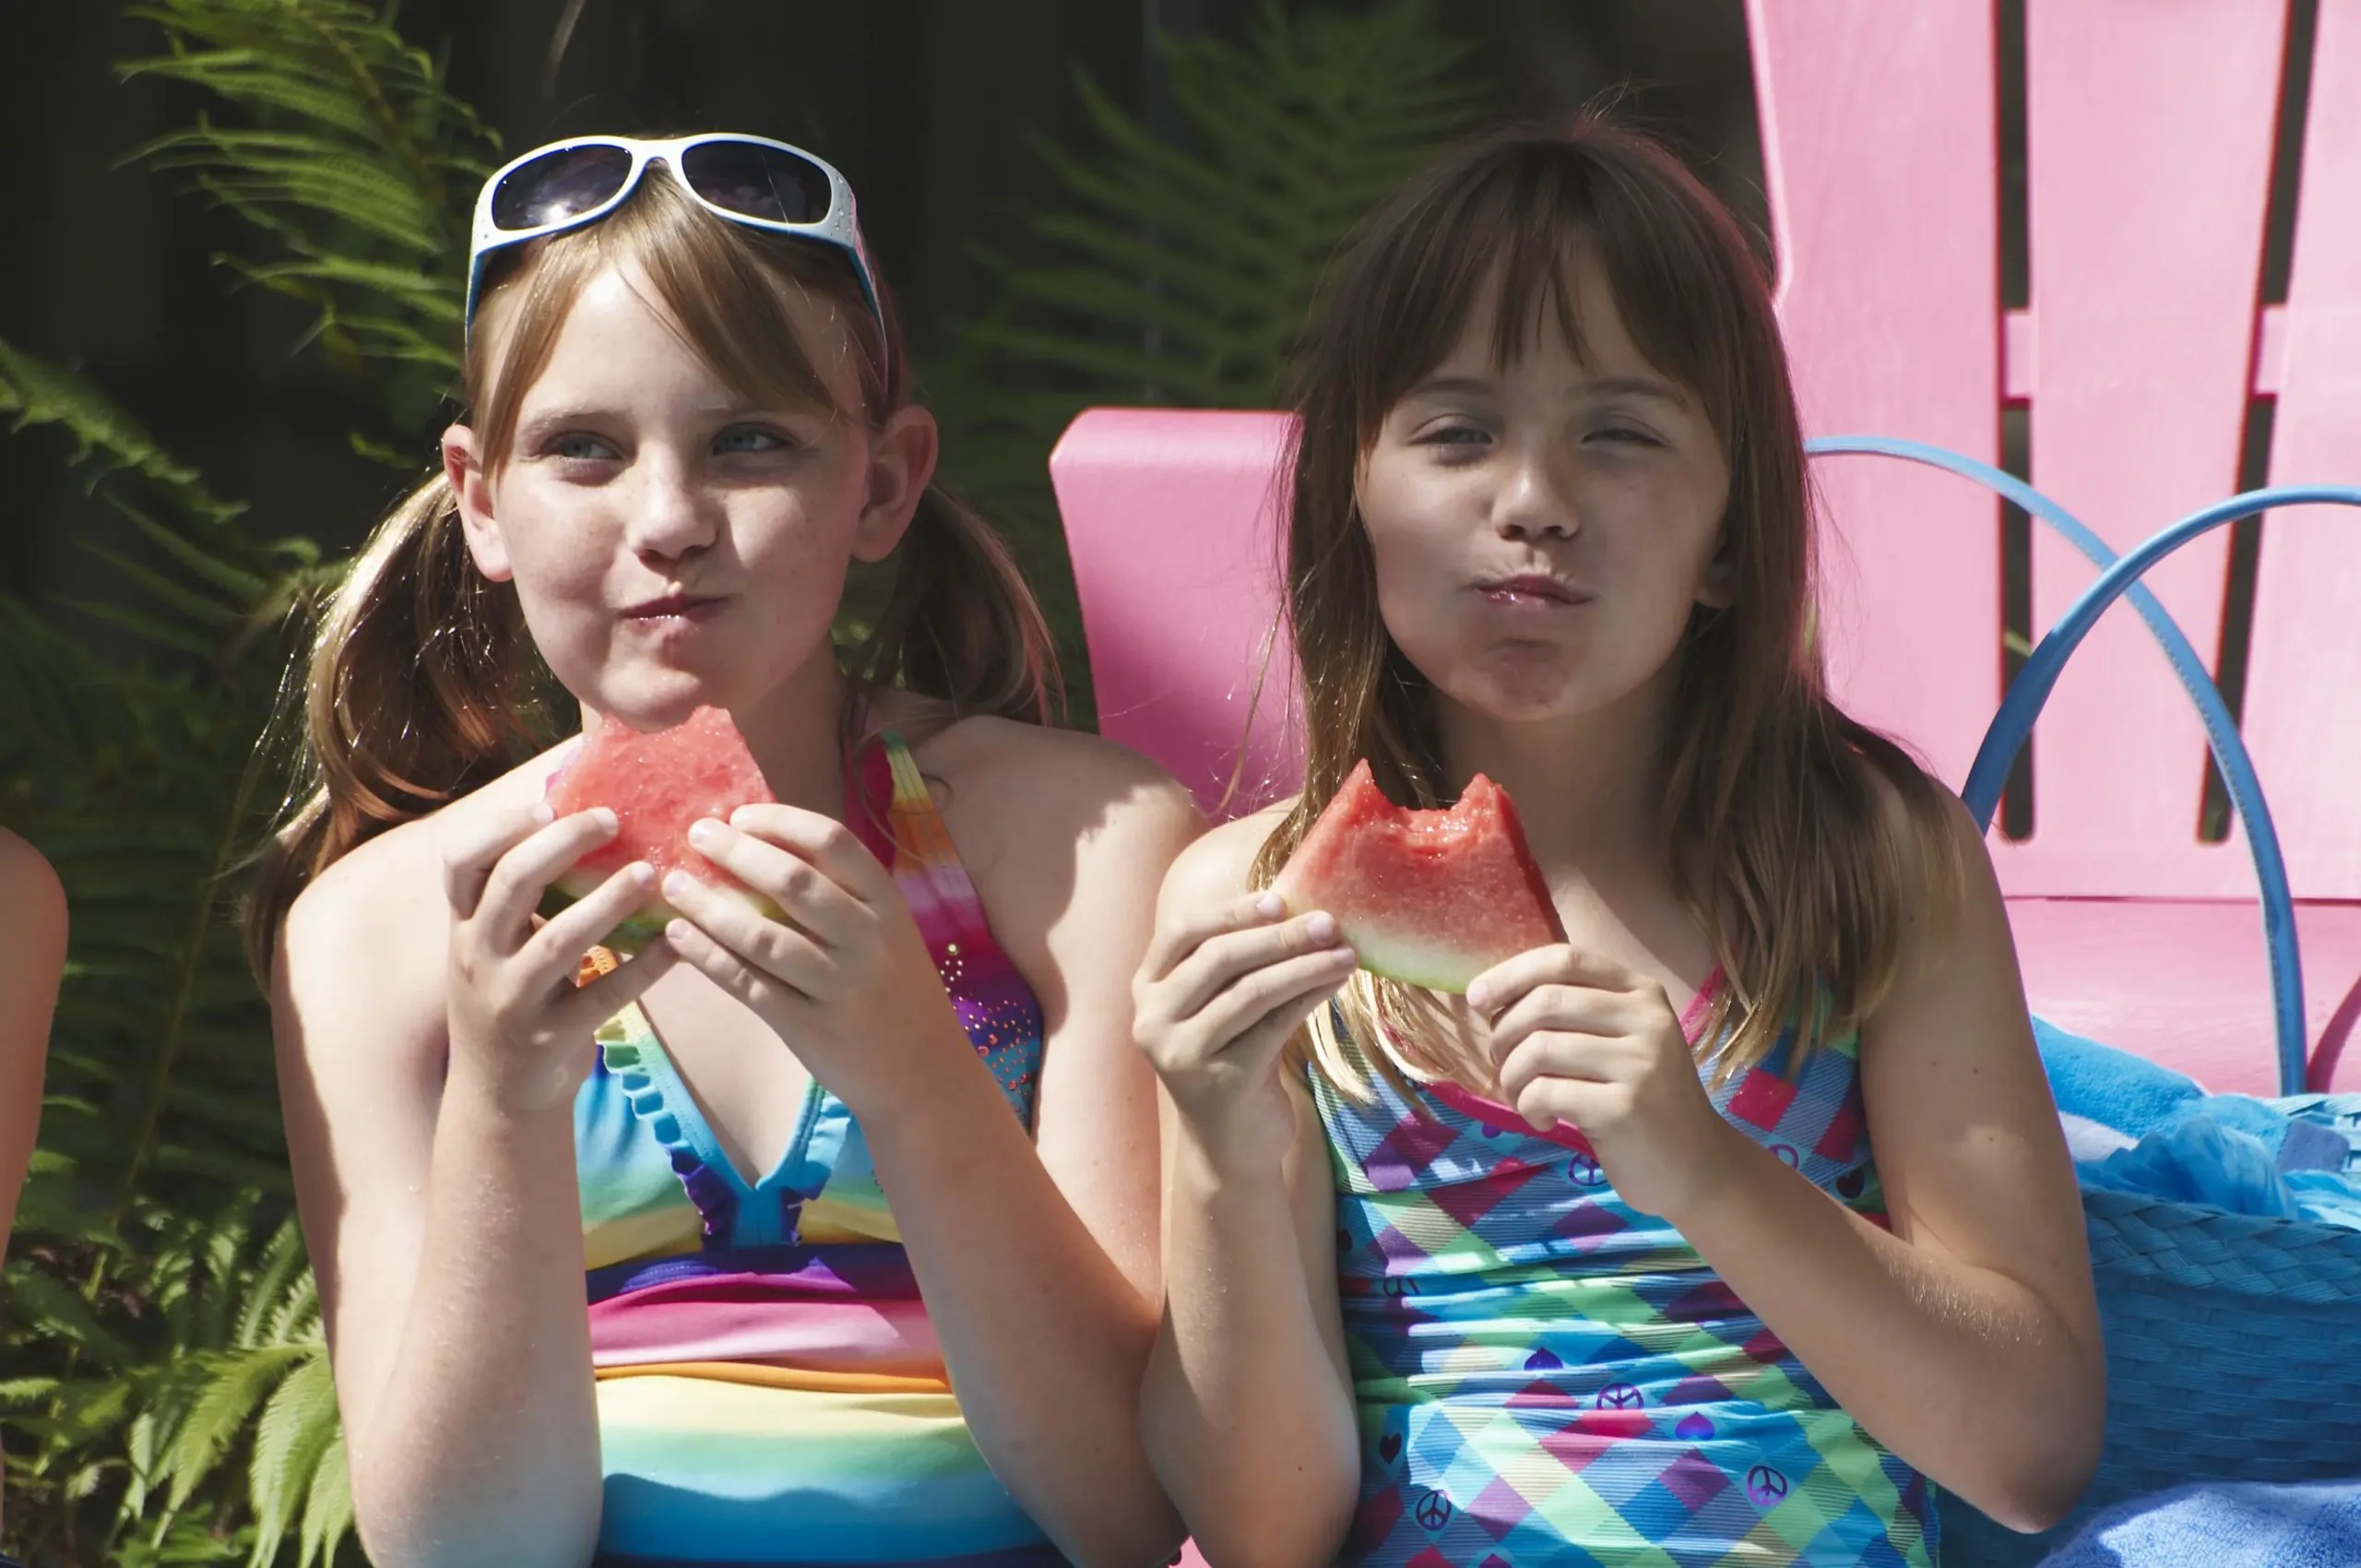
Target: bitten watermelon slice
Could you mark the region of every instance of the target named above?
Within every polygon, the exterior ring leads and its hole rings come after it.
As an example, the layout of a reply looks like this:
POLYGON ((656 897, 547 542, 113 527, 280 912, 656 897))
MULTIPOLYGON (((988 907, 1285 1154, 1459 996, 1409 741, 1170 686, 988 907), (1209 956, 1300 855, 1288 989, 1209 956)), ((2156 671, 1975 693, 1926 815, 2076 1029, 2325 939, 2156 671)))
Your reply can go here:
MULTIPOLYGON (((742 897, 769 918, 780 918, 778 907, 730 876, 689 846, 685 831, 701 817, 726 820, 737 806, 775 801, 742 737, 725 709, 704 707, 674 728, 644 734, 612 719, 600 723, 549 781, 546 800, 558 817, 602 805, 615 812, 620 826, 615 837, 579 861, 553 885, 542 912, 550 913, 593 891, 616 872, 637 859, 654 866, 659 885, 673 869, 742 897)), ((616 952, 634 953, 656 938, 677 912, 658 895, 616 928, 603 942, 616 952)))
POLYGON ((1565 940, 1564 932, 1506 792, 1480 773, 1473 780, 1450 810, 1417 811, 1396 806, 1377 788, 1366 761, 1359 762, 1291 855, 1274 885, 1293 912, 1320 909, 1332 914, 1363 968, 1395 980, 1442 992, 1463 992, 1477 974, 1516 954, 1565 940))

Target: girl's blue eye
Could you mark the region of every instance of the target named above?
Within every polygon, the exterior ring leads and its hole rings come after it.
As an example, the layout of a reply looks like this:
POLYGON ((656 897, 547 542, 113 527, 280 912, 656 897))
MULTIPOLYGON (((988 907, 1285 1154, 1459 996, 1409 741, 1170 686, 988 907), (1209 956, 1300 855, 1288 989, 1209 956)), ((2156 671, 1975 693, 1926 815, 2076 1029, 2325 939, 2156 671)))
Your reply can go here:
POLYGON ((1646 432, 1628 427, 1605 427, 1594 433, 1595 438, 1609 440, 1624 444, 1650 446, 1662 445, 1662 442, 1646 432))
POLYGON ((756 426, 736 426, 725 431, 716 439, 715 448, 718 452, 742 454, 768 452, 786 448, 791 443, 777 431, 756 426))
POLYGON ((1488 438, 1486 431, 1473 425, 1458 424, 1440 427, 1427 433, 1418 438, 1421 444, 1454 446, 1472 445, 1488 438))
POLYGON ((567 433, 555 437, 549 443, 547 450, 551 456, 572 460, 595 460, 615 457, 614 449, 599 437, 583 433, 567 433))

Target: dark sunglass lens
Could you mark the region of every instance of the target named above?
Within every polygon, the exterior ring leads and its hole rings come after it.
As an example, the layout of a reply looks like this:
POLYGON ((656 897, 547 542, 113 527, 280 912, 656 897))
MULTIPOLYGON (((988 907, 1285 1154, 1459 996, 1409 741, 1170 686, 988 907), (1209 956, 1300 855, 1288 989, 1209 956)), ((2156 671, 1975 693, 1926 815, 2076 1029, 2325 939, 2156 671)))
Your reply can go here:
POLYGON ((595 145, 553 151, 508 173, 494 189, 492 204, 492 221, 504 231, 525 231, 564 221, 609 201, 622 187, 632 169, 632 155, 623 148, 595 145))
POLYGON ((783 150, 743 142, 716 141, 693 146, 682 158, 682 173, 691 188, 709 201, 730 211, 759 220, 797 223, 817 223, 828 216, 831 201, 830 184, 825 172, 808 160, 783 150))

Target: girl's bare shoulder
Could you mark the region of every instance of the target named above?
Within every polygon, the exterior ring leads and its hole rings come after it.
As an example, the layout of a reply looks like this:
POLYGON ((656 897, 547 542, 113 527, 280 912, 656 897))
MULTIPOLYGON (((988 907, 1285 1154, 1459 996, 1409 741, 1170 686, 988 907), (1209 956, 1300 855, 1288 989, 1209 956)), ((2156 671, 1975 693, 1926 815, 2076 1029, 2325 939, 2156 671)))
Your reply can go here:
POLYGON ((47 995, 54 992, 65 961, 68 913, 65 893, 57 874, 45 857, 30 842, 5 828, 0 828, 0 989, 47 995))
POLYGON ((912 754, 932 787, 961 852, 993 858, 996 846, 1026 852, 1075 849, 1086 853, 1094 844, 1145 836, 1193 837, 1202 824, 1189 792, 1158 766, 1126 747, 1088 733, 980 716, 960 719, 915 739, 912 754))
POLYGON ((1165 882, 1165 901, 1184 900, 1192 905, 1240 897, 1251 887, 1253 864, 1269 838, 1293 809, 1296 801, 1291 797, 1216 826, 1190 845, 1175 861, 1165 882))
POLYGON ((48 860, 31 843, 6 828, 0 826, 0 909, 21 911, 40 918, 63 918, 65 897, 59 878, 48 860))
POLYGON ((449 860, 495 829, 499 820, 540 797, 558 757, 554 747, 432 813, 392 826, 364 840, 317 875, 293 901, 277 935, 274 991, 337 994, 400 1005, 414 998, 438 1020, 443 1010, 442 978, 451 921, 445 874, 449 860))

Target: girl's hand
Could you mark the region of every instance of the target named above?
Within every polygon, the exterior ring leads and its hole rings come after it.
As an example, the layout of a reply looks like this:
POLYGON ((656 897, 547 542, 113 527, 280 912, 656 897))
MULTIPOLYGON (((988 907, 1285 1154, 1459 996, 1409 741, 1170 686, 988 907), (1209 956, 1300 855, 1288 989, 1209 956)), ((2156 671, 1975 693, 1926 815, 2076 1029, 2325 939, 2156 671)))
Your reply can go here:
POLYGON ((567 1106, 591 1067, 590 1040, 599 1023, 638 997, 674 963, 675 956, 660 942, 612 972, 577 988, 575 982, 582 955, 647 901, 655 885, 651 868, 635 861, 535 930, 534 916, 550 884, 582 857, 615 836, 614 814, 602 807, 553 821, 545 802, 503 814, 446 851, 444 878, 451 916, 445 992, 452 1081, 480 1087, 502 1110, 527 1116, 567 1106))
POLYGON ((1661 987, 1619 967, 1591 958, 1562 944, 1532 950, 1495 966, 1470 983, 1466 1001, 1490 1026, 1489 1051, 1502 1100, 1541 1132, 1568 1122, 1586 1135, 1616 1193, 1634 1208, 1673 1219, 1719 1180, 1735 1131, 1712 1104, 1680 1024, 1661 987))
POLYGON ((701 854, 779 907, 787 920, 767 919, 742 900, 675 872, 664 884, 664 896, 683 917, 668 926, 667 939, 686 960, 761 1016, 825 1086, 865 1122, 931 1078, 942 1051, 969 1049, 930 950, 894 878, 848 826, 824 814, 777 803, 736 809, 728 824, 709 819, 692 825, 689 841, 701 854))
POLYGON ((1190 911, 1160 922, 1134 983, 1135 1035, 1167 1088, 1183 1130, 1220 1162, 1275 1170, 1294 1137, 1294 1113, 1275 1067, 1285 1041, 1349 979, 1357 960, 1352 949, 1340 945, 1334 918, 1316 910, 1287 920, 1281 897, 1266 890, 1211 910, 1190 911))

